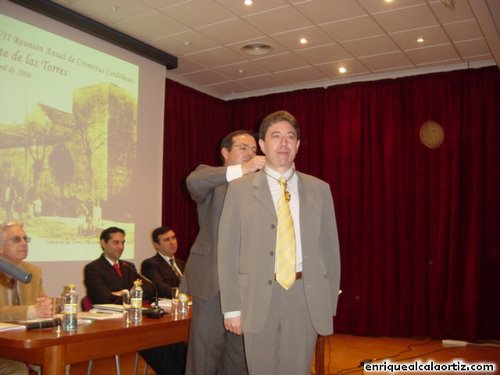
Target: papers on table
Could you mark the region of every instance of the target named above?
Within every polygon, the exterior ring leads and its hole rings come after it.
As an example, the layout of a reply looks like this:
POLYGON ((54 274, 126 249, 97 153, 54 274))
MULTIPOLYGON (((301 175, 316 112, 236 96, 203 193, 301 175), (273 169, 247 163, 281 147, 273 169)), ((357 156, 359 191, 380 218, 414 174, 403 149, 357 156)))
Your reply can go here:
POLYGON ((123 307, 122 305, 114 304, 95 304, 93 307, 92 311, 103 312, 113 312, 118 313, 116 312, 123 313, 123 307))
POLYGON ((15 330, 27 329, 26 328, 26 326, 22 324, 7 323, 1 322, 0 323, 0 332, 15 330))
MULTIPOLYGON (((158 306, 164 310, 166 312, 170 312, 172 303, 171 299, 161 298, 158 301, 158 306)), ((151 305, 154 306, 154 304, 151 305)))
POLYGON ((107 312, 103 312, 92 309, 93 310, 91 310, 87 312, 80 312, 78 315, 79 321, 80 319, 101 320, 116 319, 121 318, 123 317, 123 313, 119 312, 113 312, 109 311, 107 312))
POLYGON ((101 320, 123 318, 123 306, 116 304, 95 304, 91 310, 87 312, 80 312, 78 316, 80 318, 96 320, 101 320))

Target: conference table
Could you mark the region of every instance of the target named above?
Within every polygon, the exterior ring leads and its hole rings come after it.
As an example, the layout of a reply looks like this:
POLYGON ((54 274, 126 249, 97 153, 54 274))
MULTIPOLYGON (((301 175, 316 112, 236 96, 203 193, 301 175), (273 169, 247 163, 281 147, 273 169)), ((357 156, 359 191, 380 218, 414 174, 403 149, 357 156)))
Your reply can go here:
POLYGON ((75 333, 60 332, 53 328, 48 328, 28 330, 16 330, 0 332, 0 349, 1 357, 17 360, 42 366, 42 375, 64 375, 66 365, 102 358, 111 357, 117 354, 132 353, 141 350, 188 340, 190 317, 173 317, 169 314, 165 314, 162 318, 156 319, 144 317, 142 323, 135 325, 128 324, 122 319, 97 320, 79 325, 75 333))
MULTIPOLYGON (((135 325, 128 324, 122 319, 97 320, 79 325, 76 333, 60 332, 53 328, 26 330, 19 330, 0 332, 0 349, 1 357, 8 358, 34 364, 42 365, 42 375, 64 375, 66 365, 102 358, 112 357, 117 354, 131 353, 150 348, 182 341, 188 342, 190 317, 173 317, 168 313, 161 318, 153 319, 144 317, 142 323, 135 325)), ((326 337, 319 336, 316 344, 315 363, 316 375, 324 375, 324 349, 326 337)))

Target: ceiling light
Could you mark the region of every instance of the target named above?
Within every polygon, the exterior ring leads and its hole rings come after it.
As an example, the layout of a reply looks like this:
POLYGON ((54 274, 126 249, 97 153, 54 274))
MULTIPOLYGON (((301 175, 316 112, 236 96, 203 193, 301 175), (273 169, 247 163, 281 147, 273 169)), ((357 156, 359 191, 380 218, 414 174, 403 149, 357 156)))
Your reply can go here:
POLYGON ((245 70, 243 69, 238 69, 238 73, 241 74, 245 73, 245 70))
POLYGON ((419 37, 415 40, 419 43, 423 43, 424 42, 424 38, 423 37, 419 37))
POLYGON ((241 49, 244 53, 251 55, 264 55, 270 53, 273 49, 270 45, 262 43, 253 43, 242 46, 241 49))
POLYGON ((339 72, 339 73, 343 74, 347 72, 347 69, 345 67, 341 66, 341 68, 340 66, 338 70, 339 72))
POLYGON ((301 43, 299 44, 307 44, 308 42, 308 40, 307 39, 303 37, 304 38, 300 38, 299 42, 301 43))
POLYGON ((119 7, 120 8, 118 5, 112 5, 111 4, 110 9, 114 12, 118 11, 119 7))
POLYGON ((184 44, 182 45, 187 46, 189 46, 193 43, 189 41, 186 41, 182 43, 184 44))
POLYGON ((390 3, 394 1, 393 0, 385 0, 386 3, 390 3))
POLYGON ((253 3, 253 1, 251 0, 245 0, 244 3, 246 6, 251 6, 253 3))

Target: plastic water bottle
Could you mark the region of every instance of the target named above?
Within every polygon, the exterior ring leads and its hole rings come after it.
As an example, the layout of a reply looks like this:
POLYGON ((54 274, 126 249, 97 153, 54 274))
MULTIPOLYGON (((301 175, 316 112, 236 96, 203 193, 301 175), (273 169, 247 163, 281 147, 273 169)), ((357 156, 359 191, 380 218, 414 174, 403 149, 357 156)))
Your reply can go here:
POLYGON ((179 313, 182 315, 187 315, 188 313, 188 302, 189 298, 188 295, 182 293, 180 294, 179 295, 179 313))
POLYGON ((63 327, 64 331, 69 332, 76 332, 77 328, 78 299, 78 296, 76 292, 75 284, 68 284, 66 287, 66 292, 64 296, 63 319, 63 327))
POLYGON ((129 318, 132 323, 138 323, 142 322, 142 308, 143 290, 141 286, 143 282, 139 279, 134 281, 134 285, 130 292, 130 303, 129 318))

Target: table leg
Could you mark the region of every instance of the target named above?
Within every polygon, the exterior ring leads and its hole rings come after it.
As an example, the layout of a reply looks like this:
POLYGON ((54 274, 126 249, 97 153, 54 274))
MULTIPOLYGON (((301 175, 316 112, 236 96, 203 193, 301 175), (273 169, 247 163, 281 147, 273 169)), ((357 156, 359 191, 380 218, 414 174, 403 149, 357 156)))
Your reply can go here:
POLYGON ((315 365, 316 375, 324 375, 324 349, 326 338, 327 337, 319 335, 317 338, 315 356, 315 365))
POLYGON ((65 375, 65 347, 60 345, 56 346, 50 346, 45 348, 43 356, 42 373, 44 375, 65 375))

